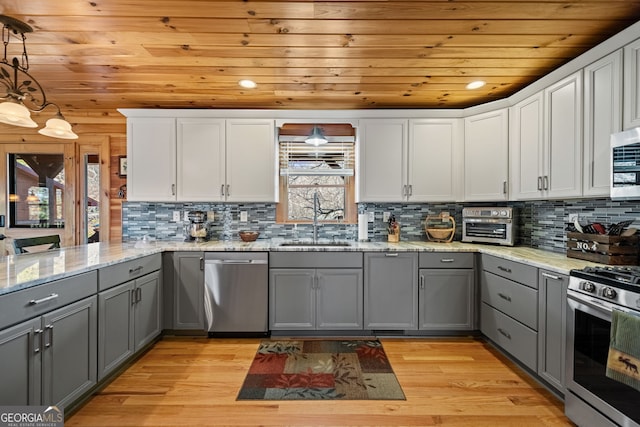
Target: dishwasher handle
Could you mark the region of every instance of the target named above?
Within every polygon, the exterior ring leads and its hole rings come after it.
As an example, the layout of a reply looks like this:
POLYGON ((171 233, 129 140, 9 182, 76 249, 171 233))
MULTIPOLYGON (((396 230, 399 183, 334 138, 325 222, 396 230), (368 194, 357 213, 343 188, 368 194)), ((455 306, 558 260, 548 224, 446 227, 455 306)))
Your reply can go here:
POLYGON ((253 259, 236 259, 238 260, 230 259, 205 259, 205 264, 213 264, 236 265, 240 265, 263 264, 267 264, 268 262, 267 260, 253 259))

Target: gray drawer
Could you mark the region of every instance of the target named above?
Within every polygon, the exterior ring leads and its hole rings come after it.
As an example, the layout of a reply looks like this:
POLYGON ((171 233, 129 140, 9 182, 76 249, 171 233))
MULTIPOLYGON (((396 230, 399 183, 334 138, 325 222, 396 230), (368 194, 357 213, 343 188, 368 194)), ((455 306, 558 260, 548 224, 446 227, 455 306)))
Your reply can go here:
POLYGON ((525 264, 496 257, 489 255, 482 255, 482 269, 492 273, 526 285, 536 289, 538 288, 538 268, 525 264))
POLYGON ((512 317, 522 323, 535 330, 538 330, 538 291, 531 288, 485 271, 481 273, 481 295, 482 301, 512 317))
POLYGON ((419 268, 435 268, 470 269, 474 268, 474 253, 441 252, 437 252, 433 253, 419 253, 419 268))
POLYGON ((522 363, 534 371, 537 371, 537 333, 525 326, 482 302, 481 307, 481 332, 522 363))
POLYGON ((269 258, 269 268, 363 268, 363 252, 271 252, 269 258))
POLYGON ((43 314, 89 296, 96 294, 97 290, 97 271, 93 271, 58 280, 1 296, 0 301, 0 329, 43 314))
POLYGON ((157 270, 161 269, 161 254, 155 254, 112 265, 99 269, 99 290, 101 291, 110 288, 114 286, 137 278, 157 270))

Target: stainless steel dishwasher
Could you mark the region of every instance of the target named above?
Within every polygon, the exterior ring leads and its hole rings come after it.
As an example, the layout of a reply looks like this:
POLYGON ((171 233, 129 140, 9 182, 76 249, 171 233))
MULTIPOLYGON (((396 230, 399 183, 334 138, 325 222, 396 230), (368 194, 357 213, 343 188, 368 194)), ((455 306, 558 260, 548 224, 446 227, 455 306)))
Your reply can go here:
POLYGON ((205 293, 204 297, 205 313, 209 336, 268 336, 268 252, 205 252, 205 293))

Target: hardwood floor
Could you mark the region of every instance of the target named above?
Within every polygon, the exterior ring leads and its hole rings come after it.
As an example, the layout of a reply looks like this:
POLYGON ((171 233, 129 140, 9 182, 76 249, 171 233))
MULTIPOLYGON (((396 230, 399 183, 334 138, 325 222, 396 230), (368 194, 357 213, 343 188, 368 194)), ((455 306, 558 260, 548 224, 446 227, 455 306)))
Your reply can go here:
POLYGON ((402 425, 425 426, 573 426, 564 415, 562 402, 533 380, 506 358, 481 339, 463 338, 380 338, 406 396, 406 401, 236 401, 236 396, 257 349, 259 339, 213 339, 186 337, 165 337, 65 422, 65 426, 251 426, 312 425, 389 426, 402 425))

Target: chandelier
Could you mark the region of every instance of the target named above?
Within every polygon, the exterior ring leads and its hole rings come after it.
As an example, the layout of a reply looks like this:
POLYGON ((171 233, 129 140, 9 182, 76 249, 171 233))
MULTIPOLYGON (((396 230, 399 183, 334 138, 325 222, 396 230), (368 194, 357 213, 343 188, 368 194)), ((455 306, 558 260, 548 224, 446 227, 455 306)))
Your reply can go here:
POLYGON ((72 130, 71 125, 63 117, 58 105, 47 101, 45 92, 35 78, 28 73, 29 65, 26 47, 26 39, 25 34, 33 31, 32 27, 17 19, 4 15, 0 15, 0 21, 3 25, 2 32, 2 40, 4 47, 4 54, 0 64, 0 123, 23 127, 34 128, 39 125, 31 119, 31 112, 39 112, 50 106, 57 108, 57 113, 54 117, 47 120, 46 126, 37 132, 50 137, 65 139, 77 139, 78 137, 72 130), (7 55, 9 43, 13 37, 22 41, 22 49, 21 58, 14 57, 9 61, 7 55))

